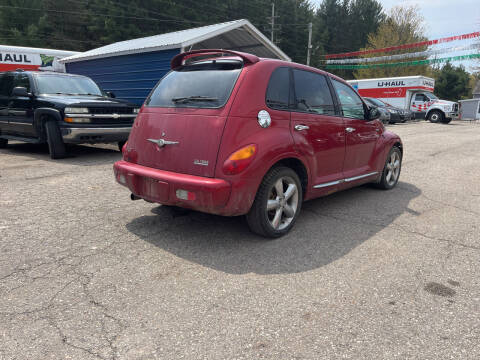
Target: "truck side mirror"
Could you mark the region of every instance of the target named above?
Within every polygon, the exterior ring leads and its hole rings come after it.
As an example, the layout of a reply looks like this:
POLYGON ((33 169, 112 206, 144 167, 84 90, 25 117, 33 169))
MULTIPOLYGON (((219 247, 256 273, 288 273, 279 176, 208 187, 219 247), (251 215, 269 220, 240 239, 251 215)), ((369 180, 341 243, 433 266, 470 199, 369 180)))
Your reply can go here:
POLYGON ((106 91, 106 95, 111 98, 115 98, 116 97, 114 93, 110 91, 106 91))
POLYGON ((32 95, 33 94, 29 93, 25 87, 15 87, 12 92, 12 96, 23 97, 31 97, 32 95))

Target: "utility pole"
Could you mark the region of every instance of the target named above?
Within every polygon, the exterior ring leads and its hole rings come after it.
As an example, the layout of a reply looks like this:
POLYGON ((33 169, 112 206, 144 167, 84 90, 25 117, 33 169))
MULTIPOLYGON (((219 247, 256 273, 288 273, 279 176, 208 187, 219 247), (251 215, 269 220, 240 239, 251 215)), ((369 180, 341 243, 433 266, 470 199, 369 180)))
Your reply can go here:
POLYGON ((276 4, 272 3, 272 7, 271 24, 271 41, 273 44, 274 40, 274 32, 275 14, 275 5, 276 4))
POLYGON ((312 23, 311 21, 308 25, 309 34, 308 37, 307 57, 306 66, 310 65, 311 52, 312 46, 311 41, 312 43, 312 23))
POLYGON ((269 20, 268 24, 271 25, 270 32, 271 32, 271 36, 270 38, 272 43, 276 44, 277 42, 278 44, 278 39, 276 39, 275 34, 276 31, 279 30, 279 26, 277 25, 275 25, 275 18, 277 18, 280 16, 275 16, 275 5, 276 4, 272 3, 272 10, 271 17, 267 17, 268 21, 269 20))

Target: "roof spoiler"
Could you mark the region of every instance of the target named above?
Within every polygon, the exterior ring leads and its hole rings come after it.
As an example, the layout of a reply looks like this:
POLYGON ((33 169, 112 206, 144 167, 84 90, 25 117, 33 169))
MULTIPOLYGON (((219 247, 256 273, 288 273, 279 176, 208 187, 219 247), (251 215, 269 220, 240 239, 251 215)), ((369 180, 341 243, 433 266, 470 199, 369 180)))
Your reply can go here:
POLYGON ((171 61, 171 68, 173 69, 177 67, 182 65, 184 60, 197 56, 205 54, 227 54, 240 57, 244 62, 244 63, 248 63, 252 64, 258 62, 260 59, 256 55, 240 52, 230 50, 216 49, 206 49, 202 50, 197 50, 181 53, 175 56, 171 61))

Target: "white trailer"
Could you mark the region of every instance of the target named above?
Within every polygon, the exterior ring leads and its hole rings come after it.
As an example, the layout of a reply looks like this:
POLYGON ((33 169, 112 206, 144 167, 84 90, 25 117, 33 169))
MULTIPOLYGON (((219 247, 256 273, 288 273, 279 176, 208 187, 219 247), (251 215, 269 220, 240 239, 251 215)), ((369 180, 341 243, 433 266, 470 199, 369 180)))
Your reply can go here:
POLYGON ((73 55, 78 54, 78 52, 49 49, 0 45, 0 72, 6 71, 10 71, 18 69, 31 70, 48 70, 52 71, 65 72, 65 66, 58 62, 59 59, 73 55))
POLYGON ((405 110, 409 110, 415 113, 416 117, 422 117, 433 122, 441 122, 446 123, 450 122, 452 118, 458 116, 458 103, 439 99, 433 94, 435 82, 434 79, 423 76, 404 76, 406 77, 385 78, 354 80, 347 81, 356 89, 361 96, 377 98, 394 106, 405 110))

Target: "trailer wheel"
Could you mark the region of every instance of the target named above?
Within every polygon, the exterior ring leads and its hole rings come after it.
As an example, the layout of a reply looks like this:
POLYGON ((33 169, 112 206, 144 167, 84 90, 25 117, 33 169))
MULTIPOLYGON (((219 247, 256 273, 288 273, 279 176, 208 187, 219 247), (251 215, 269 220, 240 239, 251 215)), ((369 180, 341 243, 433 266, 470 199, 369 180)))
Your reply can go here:
POLYGON ((434 110, 430 112, 428 116, 428 120, 433 123, 445 122, 444 121, 444 117, 443 113, 437 110, 434 110))

